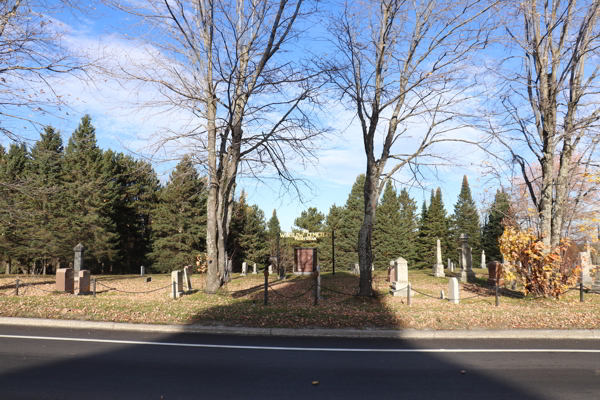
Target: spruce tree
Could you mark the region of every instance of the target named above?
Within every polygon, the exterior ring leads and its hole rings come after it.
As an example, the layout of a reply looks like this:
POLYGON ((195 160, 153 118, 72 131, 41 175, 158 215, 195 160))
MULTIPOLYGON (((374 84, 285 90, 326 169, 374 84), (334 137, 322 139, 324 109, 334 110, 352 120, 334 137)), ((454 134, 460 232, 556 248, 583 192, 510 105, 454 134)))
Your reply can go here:
MULTIPOLYGON (((342 222, 343 222, 344 207, 339 207, 334 204, 330 208, 329 212, 325 220, 323 230, 327 234, 319 242, 318 246, 319 256, 319 261, 323 269, 328 271, 332 269, 333 262, 332 249, 332 235, 334 235, 333 243, 337 248, 337 243, 342 222)), ((340 268, 339 255, 337 250, 335 255, 336 259, 336 270, 343 270, 340 268)), ((343 268, 345 271, 346 267, 344 264, 343 268)))
MULTIPOLYGON (((277 257, 277 239, 280 235, 281 231, 280 223, 278 219, 277 214, 275 209, 273 209, 272 216, 269 220, 267 225, 268 229, 269 252, 271 257, 277 257)), ((281 241, 280 243, 280 249, 281 247, 281 241)))
POLYGON ((190 158, 186 155, 178 164, 170 176, 169 181, 159 192, 158 203, 152 212, 152 231, 154 239, 150 258, 153 262, 152 270, 159 272, 167 272, 194 264, 197 255, 205 251, 206 245, 206 190, 205 179, 199 177, 190 158))
POLYGON ((339 230, 336 230, 336 269, 338 265, 345 270, 352 268, 355 263, 358 263, 358 235, 364 219, 364 204, 363 195, 365 175, 360 174, 353 185, 344 208, 342 219, 339 230))
POLYGON ((400 256, 407 260, 409 267, 414 267, 418 256, 418 249, 417 242, 418 234, 417 205, 414 199, 411 198, 407 190, 403 189, 398 196, 399 214, 398 218, 399 234, 399 241, 398 245, 400 249, 400 256))
POLYGON ((301 216, 294 220, 294 225, 302 229, 306 230, 310 232, 320 232, 323 228, 323 221, 325 220, 325 216, 314 207, 310 207, 306 210, 301 212, 301 216))
POLYGON ((375 259, 374 264, 377 269, 387 269, 390 260, 394 260, 401 256, 405 258, 403 254, 402 240, 401 236, 402 229, 400 225, 400 218, 399 211, 400 207, 397 195, 391 181, 388 181, 377 210, 376 222, 373 231, 373 252, 375 259))
POLYGON ((445 211, 440 187, 436 191, 431 191, 430 205, 427 209, 425 219, 421 224, 419 232, 419 253, 416 264, 416 268, 431 268, 436 261, 437 240, 441 240, 442 252, 448 251, 448 246, 446 241, 448 230, 445 211))
POLYGON ((502 223, 503 219, 509 215, 510 205, 508 196, 503 190, 497 190, 494 201, 489 210, 486 223, 483 228, 482 239, 482 246, 486 253, 486 259, 490 261, 502 261, 502 256, 500 252, 498 240, 504 231, 504 227, 502 223))
POLYGON ((267 230, 264 212, 256 205, 246 206, 245 219, 243 229, 239 238, 239 243, 244 255, 242 262, 245 261, 249 264, 249 268, 253 263, 263 266, 268 263, 269 249, 267 235, 267 230))
POLYGON ((70 138, 66 149, 65 164, 65 186, 66 194, 69 198, 67 210, 69 214, 68 222, 69 226, 67 241, 71 243, 73 247, 80 242, 86 247, 86 264, 93 272, 112 271, 118 256, 118 235, 114 221, 115 213, 114 207, 118 195, 115 191, 116 183, 113 175, 113 153, 109 150, 106 155, 97 147, 95 129, 91 123, 91 117, 85 115, 79 125, 70 138))
MULTIPOLYGON (((478 212, 474 201, 472 198, 466 174, 463 178, 461 189, 457 202, 454 207, 454 213, 450 220, 452 241, 457 248, 459 244, 459 238, 461 234, 467 234, 469 238, 469 246, 472 250, 473 260, 479 260, 481 253, 481 230, 478 212)), ((454 260, 457 252, 454 252, 454 260)))

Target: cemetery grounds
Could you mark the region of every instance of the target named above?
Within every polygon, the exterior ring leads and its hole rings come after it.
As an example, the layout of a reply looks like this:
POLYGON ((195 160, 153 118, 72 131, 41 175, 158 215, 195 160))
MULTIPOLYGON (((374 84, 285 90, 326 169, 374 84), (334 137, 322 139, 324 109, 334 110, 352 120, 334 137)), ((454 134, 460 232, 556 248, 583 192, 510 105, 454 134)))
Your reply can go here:
POLYGON ((287 279, 280 281, 274 274, 269 277, 268 305, 264 306, 264 277, 262 273, 245 276, 233 274, 232 280, 216 294, 203 293, 204 275, 191 275, 192 289, 177 300, 171 299, 171 275, 149 275, 152 279, 147 284, 142 276, 95 276, 97 283, 96 298, 91 295, 80 296, 55 291, 55 276, 40 276, 8 275, 0 277, 0 316, 157 324, 196 324, 223 326, 302 328, 414 329, 439 330, 489 329, 598 329, 600 325, 600 293, 584 293, 584 302, 580 302, 580 291, 574 288, 559 301, 550 298, 514 297, 514 291, 500 296, 499 306, 495 306, 495 290, 487 286, 487 269, 473 269, 477 274, 477 283, 460 283, 460 305, 440 298, 441 291, 448 293, 449 272, 442 278, 433 277, 430 270, 409 270, 409 280, 416 292, 409 307, 405 297, 394 297, 388 294, 387 271, 375 271, 373 286, 378 296, 367 298, 353 296, 358 286, 358 277, 345 272, 322 273, 321 298, 318 305, 314 305, 314 277, 287 275, 287 279), (19 296, 16 295, 15 279, 19 279, 19 296))

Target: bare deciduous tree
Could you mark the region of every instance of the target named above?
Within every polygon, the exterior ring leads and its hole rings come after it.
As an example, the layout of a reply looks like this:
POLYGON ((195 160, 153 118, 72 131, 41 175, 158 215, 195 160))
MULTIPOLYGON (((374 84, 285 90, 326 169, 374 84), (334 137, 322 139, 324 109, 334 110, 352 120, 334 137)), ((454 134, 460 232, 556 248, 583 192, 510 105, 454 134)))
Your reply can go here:
POLYGON ((588 0, 581 2, 570 0, 527 0, 510 4, 511 8, 506 15, 504 56, 488 70, 496 76, 486 127, 506 153, 495 155, 510 167, 516 166, 528 189, 529 194, 539 216, 539 233, 545 245, 556 246, 567 228, 569 196, 577 196, 576 192, 569 189, 569 176, 580 167, 598 165, 598 123, 600 116, 598 92, 598 48, 600 40, 597 23, 600 1, 588 0), (540 165, 539 174, 531 173, 537 170, 536 165, 540 165))
POLYGON ((320 72, 304 62, 299 48, 294 46, 305 32, 297 27, 300 23, 305 31, 310 25, 310 16, 317 10, 306 0, 193 0, 148 0, 134 3, 119 2, 112 5, 140 18, 135 40, 141 42, 146 58, 132 57, 120 62, 109 72, 114 76, 139 84, 140 89, 148 85, 159 92, 154 98, 141 105, 163 112, 177 111, 186 120, 183 126, 164 130, 161 137, 154 144, 164 149, 181 148, 192 153, 195 159, 206 171, 209 187, 207 241, 208 268, 206 289, 213 293, 225 282, 227 261, 226 244, 236 184, 241 176, 248 175, 261 179, 278 178, 287 189, 297 189, 302 183, 293 172, 293 164, 311 162, 316 138, 323 133, 315 109, 319 107, 318 93, 323 84, 320 72))
POLYGON ((449 133, 464 126, 457 119, 467 106, 473 82, 468 58, 475 51, 485 47, 489 32, 486 13, 491 13, 493 3, 475 0, 445 1, 426 0, 421 2, 401 0, 380 0, 369 2, 346 3, 342 12, 330 29, 336 41, 337 65, 343 66, 333 76, 339 90, 349 108, 357 114, 362 132, 367 160, 364 194, 365 217, 358 239, 360 270, 360 295, 371 295, 371 266, 372 262, 371 237, 379 196, 387 181, 396 173, 406 167, 416 176, 419 165, 436 162, 435 144, 453 139, 449 133), (381 137, 382 143, 375 142, 377 137, 381 137), (380 145, 379 158, 375 153, 380 145))

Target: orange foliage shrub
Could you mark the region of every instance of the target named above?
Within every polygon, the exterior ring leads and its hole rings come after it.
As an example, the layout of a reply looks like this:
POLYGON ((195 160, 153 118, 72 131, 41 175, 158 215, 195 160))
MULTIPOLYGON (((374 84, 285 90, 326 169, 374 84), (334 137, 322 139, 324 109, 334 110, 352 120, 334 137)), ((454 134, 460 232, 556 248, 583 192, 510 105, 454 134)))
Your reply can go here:
POLYGON ((570 287, 576 283, 580 270, 579 266, 572 267, 563 262, 561 255, 565 253, 569 244, 568 239, 563 239, 560 244, 554 248, 547 248, 530 230, 520 231, 513 227, 507 227, 499 240, 500 250, 506 262, 512 262, 516 263, 510 268, 504 268, 504 281, 520 280, 524 287, 526 294, 532 293, 539 296, 560 298, 570 287), (531 272, 527 267, 531 266, 531 272), (521 265, 516 264, 519 260, 521 265))

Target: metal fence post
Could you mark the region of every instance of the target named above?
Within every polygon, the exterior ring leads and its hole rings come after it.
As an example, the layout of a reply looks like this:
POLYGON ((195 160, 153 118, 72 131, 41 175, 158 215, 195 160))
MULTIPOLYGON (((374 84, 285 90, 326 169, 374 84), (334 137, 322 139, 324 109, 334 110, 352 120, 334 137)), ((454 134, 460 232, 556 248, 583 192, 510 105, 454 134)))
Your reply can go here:
POLYGON ((584 298, 583 283, 583 278, 580 282, 580 302, 584 302, 584 298))
POLYGON ((407 286, 407 305, 410 306, 412 305, 412 293, 411 295, 412 290, 412 286, 410 282, 409 282, 407 286))
POLYGON ((317 270, 315 273, 315 281, 314 300, 314 306, 320 305, 319 304, 320 284, 320 268, 321 267, 317 266, 317 270))
POLYGON ((93 278, 93 298, 96 298, 96 278, 93 278))
POLYGON ((172 282, 172 298, 175 299, 177 298, 177 286, 176 288, 177 283, 175 282, 176 281, 172 282))
POLYGON ((268 270, 265 265, 264 275, 265 279, 264 288, 264 305, 267 306, 268 304, 268 280, 269 274, 268 270))
POLYGON ((20 295, 19 294, 19 279, 16 279, 16 296, 20 295))
POLYGON ((499 289, 496 281, 495 292, 495 306, 498 307, 499 305, 499 289))

